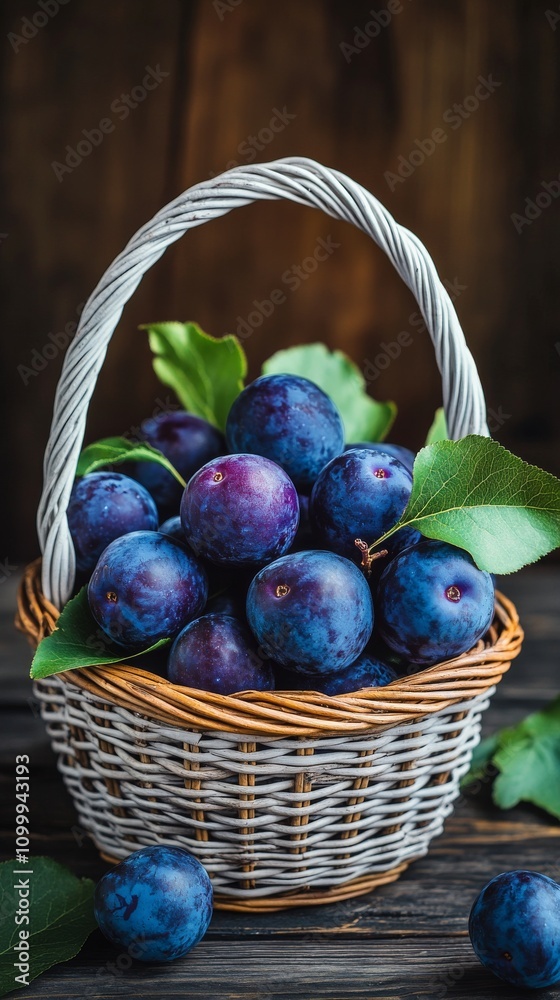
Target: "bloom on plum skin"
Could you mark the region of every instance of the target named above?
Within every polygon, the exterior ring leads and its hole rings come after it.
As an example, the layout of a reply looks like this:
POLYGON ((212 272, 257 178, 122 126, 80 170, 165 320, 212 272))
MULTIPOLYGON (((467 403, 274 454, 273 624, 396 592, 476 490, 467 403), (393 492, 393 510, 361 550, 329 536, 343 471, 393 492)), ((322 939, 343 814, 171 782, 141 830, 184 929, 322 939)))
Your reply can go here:
POLYGON ((206 574, 196 557, 178 542, 156 531, 131 532, 113 541, 102 553, 88 587, 88 598, 90 609, 97 623, 113 642, 131 650, 144 647, 166 638, 173 638, 185 624, 201 612, 207 599, 208 585, 206 574))
POLYGON ((389 647, 413 664, 428 666, 467 652, 487 631, 494 616, 494 584, 489 573, 479 570, 467 552, 448 543, 425 538, 420 542, 404 549, 393 558, 380 577, 376 592, 377 630, 389 647))
POLYGON ((291 545, 296 535, 299 523, 299 500, 294 484, 280 466, 266 458, 252 454, 233 454, 210 461, 192 477, 185 489, 181 503, 181 521, 189 544, 197 554, 219 565, 241 566, 261 566, 282 555, 291 545))
POLYGON ((230 452, 242 452, 262 455, 279 464, 288 474, 300 492, 309 492, 319 472, 328 461, 342 452, 344 444, 344 431, 341 417, 334 403, 327 394, 309 379, 288 374, 262 376, 246 387, 233 403, 227 420, 226 438, 230 452))
POLYGON ((289 554, 268 565, 255 576, 247 595, 247 619, 254 634, 266 654, 283 666, 308 674, 324 674, 336 672, 352 663, 364 649, 371 635, 373 626, 373 605, 369 586, 359 569, 348 560, 332 552, 312 550, 289 554))
POLYGON ((469 919, 469 935, 474 950, 481 963, 501 979, 517 987, 539 989, 553 986, 560 981, 560 886, 547 876, 532 871, 516 870, 499 874, 485 886, 473 904, 469 919))
POLYGON ((94 898, 94 911, 101 931, 113 944, 126 948, 131 957, 143 961, 171 961, 186 954, 199 942, 206 932, 212 915, 213 891, 209 876, 198 860, 182 847, 152 846, 138 850, 105 874, 96 886, 94 898))
POLYGON ((90 473, 76 480, 73 486, 67 512, 68 522, 76 554, 77 569, 80 574, 91 574, 102 552, 114 539, 132 531, 143 530, 156 530, 158 523, 157 509, 153 499, 144 487, 133 479, 120 473, 102 471, 90 473))
POLYGON ((236 617, 221 613, 209 613, 191 622, 177 636, 169 654, 167 677, 173 683, 226 695, 248 690, 272 690, 274 686, 274 676, 271 662, 259 655, 258 647, 248 627, 236 617))

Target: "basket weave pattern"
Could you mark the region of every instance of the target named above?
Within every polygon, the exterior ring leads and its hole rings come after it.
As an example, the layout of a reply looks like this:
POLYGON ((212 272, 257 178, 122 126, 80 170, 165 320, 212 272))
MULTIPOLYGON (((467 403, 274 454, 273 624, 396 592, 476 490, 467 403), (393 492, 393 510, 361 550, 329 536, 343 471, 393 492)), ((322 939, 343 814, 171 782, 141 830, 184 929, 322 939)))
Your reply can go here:
MULTIPOLYGON (((335 697, 296 692, 250 693, 222 700, 239 703, 235 724, 241 729, 243 706, 249 708, 244 721, 254 732, 240 733, 192 723, 191 716, 198 698, 202 718, 207 693, 177 687, 136 668, 88 669, 35 682, 35 689, 61 771, 83 826, 104 856, 115 861, 144 846, 164 841, 188 848, 200 859, 214 879, 217 905, 229 909, 268 909, 346 898, 398 877, 411 861, 424 855, 432 838, 441 832, 480 734, 480 718, 498 681, 520 648, 522 635, 514 607, 500 595, 489 639, 463 657, 400 680, 382 689, 335 697), (126 698, 106 695, 113 675, 130 688, 129 701, 148 704, 155 688, 161 721, 124 705, 126 698), (263 726, 285 732, 291 716, 293 729, 306 728, 313 736, 264 735, 263 726), (181 724, 183 697, 191 700, 181 724)), ((58 612, 41 596, 38 563, 27 571, 19 601, 19 626, 36 641, 53 628, 58 612)))
MULTIPOLYGON (((480 734, 480 717, 496 684, 519 651, 523 635, 513 605, 498 594, 495 620, 487 636, 466 654, 383 687, 330 698, 313 692, 246 692, 227 697, 173 685, 156 675, 128 665, 71 671, 36 683, 35 687, 66 784, 72 795, 82 824, 105 857, 115 860, 144 845, 165 842, 186 846, 198 856, 214 878, 217 905, 231 909, 270 909, 347 898, 397 878, 410 861, 426 853, 431 838, 441 832, 480 734)), ((18 624, 34 644, 55 627, 59 611, 73 591, 75 559, 66 513, 86 423, 88 405, 111 338, 125 306, 145 274, 171 244, 193 228, 255 201, 284 199, 318 209, 363 231, 384 251, 418 302, 442 377, 442 393, 449 436, 455 440, 470 434, 488 435, 483 389, 452 303, 425 248, 415 236, 399 224, 372 194, 343 174, 306 158, 293 157, 271 163, 239 167, 190 188, 143 226, 108 269, 84 307, 78 330, 65 356, 44 463, 44 486, 38 513, 38 532, 43 558, 26 571, 20 594, 18 624)))

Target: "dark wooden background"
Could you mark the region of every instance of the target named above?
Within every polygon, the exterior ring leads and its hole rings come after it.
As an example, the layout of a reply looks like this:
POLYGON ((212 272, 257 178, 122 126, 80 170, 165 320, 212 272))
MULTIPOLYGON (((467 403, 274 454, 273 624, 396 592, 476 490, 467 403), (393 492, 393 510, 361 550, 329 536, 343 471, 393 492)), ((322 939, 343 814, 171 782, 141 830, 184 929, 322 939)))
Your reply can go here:
MULTIPOLYGON (((560 197, 519 233, 510 218, 559 174, 559 0, 402 0, 402 9, 361 52, 344 55, 341 46, 388 4, 357 0, 285 0, 281 5, 258 0, 197 0, 69 0, 28 42, 9 41, 40 8, 35 0, 3 0, 0 10, 1 112, 0 301, 2 305, 0 412, 1 523, 6 535, 0 555, 13 565, 37 553, 34 519, 41 483, 41 462, 62 355, 58 354, 24 384, 21 369, 72 321, 107 265, 141 224, 180 190, 236 161, 248 162, 247 138, 266 128, 276 108, 295 116, 256 156, 263 161, 291 154, 309 155, 345 171, 372 190, 429 248, 443 277, 464 287, 456 306, 483 376, 495 436, 526 458, 560 474, 560 294, 558 276, 560 197), (448 138, 393 192, 383 175, 442 124, 448 138), (108 115, 116 127, 72 172, 57 180, 52 166, 108 115), (141 83, 148 66, 169 74, 123 121, 111 109, 112 102, 141 83), (443 119, 446 111, 473 93, 480 75, 500 85, 457 129, 443 119)), ((253 206, 196 231, 171 250, 146 279, 125 313, 112 345, 91 411, 89 436, 122 432, 152 412, 162 394, 151 372, 148 348, 137 324, 158 319, 196 319, 215 336, 230 330, 279 284, 283 272, 313 252, 317 237, 331 236, 342 245, 253 335, 247 343, 253 373, 273 349, 310 338, 345 348, 361 365, 405 329, 414 341, 373 385, 377 396, 396 398, 402 411, 393 437, 418 447, 440 398, 438 376, 426 334, 416 333, 408 320, 415 304, 380 252, 362 235, 315 212, 284 203, 253 206)))

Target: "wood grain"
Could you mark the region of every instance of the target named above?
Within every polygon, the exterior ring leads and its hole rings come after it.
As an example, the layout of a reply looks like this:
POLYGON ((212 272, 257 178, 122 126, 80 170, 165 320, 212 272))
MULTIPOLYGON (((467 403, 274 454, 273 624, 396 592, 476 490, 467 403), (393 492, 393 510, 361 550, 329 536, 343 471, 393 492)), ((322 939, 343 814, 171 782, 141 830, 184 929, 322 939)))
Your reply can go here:
MULTIPOLYGON (((484 884, 498 872, 518 867, 534 869, 560 880, 560 825, 535 808, 523 807, 504 813, 492 805, 488 786, 478 797, 462 796, 441 837, 432 843, 428 856, 412 865, 397 882, 358 899, 329 906, 263 914, 215 913, 207 937, 187 959, 168 966, 136 965, 118 974, 119 951, 108 945, 99 933, 92 935, 79 957, 54 969, 19 993, 20 999, 98 997, 177 998, 186 996, 254 1000, 294 998, 366 998, 482 1000, 520 996, 484 972, 474 957, 467 937, 467 919, 472 902, 484 884)), ((78 874, 98 879, 107 868, 77 823, 73 807, 59 777, 41 720, 34 715, 26 674, 30 653, 22 637, 8 629, 15 597, 12 584, 0 586, 0 621, 4 638, 0 653, 0 684, 11 693, 0 709, 3 739, 0 755, 0 827, 8 853, 12 835, 12 775, 14 755, 25 751, 30 754, 33 789, 31 821, 34 854, 47 854, 67 864, 78 874)), ((557 693, 558 621, 560 614, 560 572, 532 567, 501 583, 518 606, 527 633, 523 651, 509 674, 504 679, 484 720, 485 732, 516 721, 557 693)), ((560 999, 560 988, 542 992, 544 1000, 560 999)))
MULTIPOLYGON (((313 156, 352 175, 379 196, 396 216, 425 242, 457 298, 457 307, 486 386, 492 432, 524 457, 560 473, 560 412, 556 404, 560 360, 556 346, 560 316, 560 286, 556 278, 560 201, 556 201, 518 234, 510 217, 558 175, 559 39, 546 17, 546 0, 488 4, 485 0, 403 0, 401 12, 359 51, 347 58, 342 50, 371 19, 371 0, 312 0, 272 5, 253 0, 234 3, 221 16, 210 1, 72 0, 16 54, 6 38, 30 12, 26 0, 5 0, 0 10, 2 49, 0 232, 9 234, 1 243, 0 293, 6 310, 0 385, 0 420, 11 429, 0 441, 0 467, 16 470, 18 491, 1 491, 0 524, 7 531, 0 552, 30 558, 37 554, 33 524, 40 486, 41 464, 61 355, 25 385, 17 370, 71 321, 105 268, 136 228, 183 188, 232 164, 299 154, 313 156), (51 166, 110 110, 111 102, 140 82, 146 66, 159 64, 170 75, 60 184, 51 166), (446 136, 405 181, 390 188, 386 176, 442 126, 446 136), (496 80, 495 90, 457 125, 452 106, 471 97, 481 77, 496 80), (271 138, 266 130, 276 109, 294 116, 271 138), (261 149, 247 145, 254 135, 261 149)), ((271 351, 301 340, 323 340, 348 351, 361 366, 374 360, 405 329, 413 341, 370 386, 380 398, 397 398, 401 411, 394 438, 418 447, 440 397, 439 378, 427 338, 417 327, 413 299, 377 249, 354 229, 298 206, 270 204, 250 207, 194 232, 172 250, 145 280, 122 319, 92 404, 90 438, 134 427, 165 399, 150 370, 149 352, 137 323, 166 318, 194 318, 215 334, 231 331, 279 286, 287 297, 246 341, 253 374, 271 351), (330 237, 341 246, 294 291, 282 276, 312 253, 318 237, 330 237)))

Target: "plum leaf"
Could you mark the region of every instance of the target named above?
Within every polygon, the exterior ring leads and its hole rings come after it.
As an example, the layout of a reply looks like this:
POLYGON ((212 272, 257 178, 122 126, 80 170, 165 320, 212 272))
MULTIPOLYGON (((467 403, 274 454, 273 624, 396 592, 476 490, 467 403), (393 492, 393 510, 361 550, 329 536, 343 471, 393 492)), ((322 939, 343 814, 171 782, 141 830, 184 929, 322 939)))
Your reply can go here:
POLYGON ((242 390, 247 372, 247 360, 241 344, 235 336, 227 335, 221 338, 215 338, 203 332, 196 323, 167 322, 143 325, 139 328, 147 330, 151 349, 155 355, 153 366, 160 381, 172 388, 185 409, 206 420, 223 431, 231 405, 242 390))
POLYGON ((0 958, 2 958, 0 976, 0 997, 22 987, 54 965, 69 960, 78 954, 87 938, 96 927, 93 904, 94 882, 90 879, 78 878, 62 865, 49 858, 30 856, 26 866, 12 861, 0 863, 0 897, 3 901, 0 923, 0 958), (29 972, 19 982, 15 978, 21 974, 14 964, 18 951, 14 951, 14 946, 21 941, 20 934, 22 930, 28 933, 25 943, 29 945, 29 972), (23 889, 27 889, 29 924, 16 925, 15 918, 19 905, 19 895, 15 887, 21 879, 23 889))
POLYGON ((514 572, 560 546, 560 481, 555 476, 525 462, 491 439, 476 435, 470 435, 459 441, 440 441, 423 448, 416 457, 413 472, 413 485, 408 504, 400 520, 370 547, 370 553, 379 548, 386 539, 404 526, 413 526, 427 537, 448 542, 469 552, 480 569, 499 574, 514 572))
POLYGON ((522 801, 535 804, 560 820, 560 784, 557 777, 560 772, 560 696, 543 709, 528 716, 517 725, 500 731, 481 744, 484 751, 473 765, 463 784, 467 786, 480 777, 481 756, 485 757, 484 765, 487 775, 492 776, 498 772, 493 785, 493 800, 501 809, 509 809, 522 801), (492 775, 488 772, 490 763, 493 767, 492 775))
POLYGON ((133 442, 123 437, 109 437, 91 444, 82 450, 77 464, 76 475, 80 477, 104 467, 129 461, 151 461, 161 465, 170 472, 183 487, 187 486, 185 481, 172 464, 159 450, 144 442, 133 442))
POLYGON ((435 411, 434 418, 426 439, 426 445, 430 445, 439 441, 448 439, 448 434, 444 409, 441 407, 435 411))
POLYGON ((331 351, 321 342, 289 348, 275 353, 263 364, 262 374, 290 374, 303 376, 314 382, 328 394, 339 410, 343 421, 346 443, 365 441, 377 442, 384 439, 392 426, 398 409, 392 401, 380 403, 366 393, 366 382, 362 373, 352 360, 339 350, 331 351))
POLYGON ((87 588, 83 587, 65 606, 52 633, 41 640, 33 658, 30 674, 32 679, 40 679, 67 670, 84 667, 114 664, 151 652, 170 642, 170 639, 162 639, 148 648, 135 653, 129 653, 113 644, 96 623, 90 611, 87 596, 87 588))

